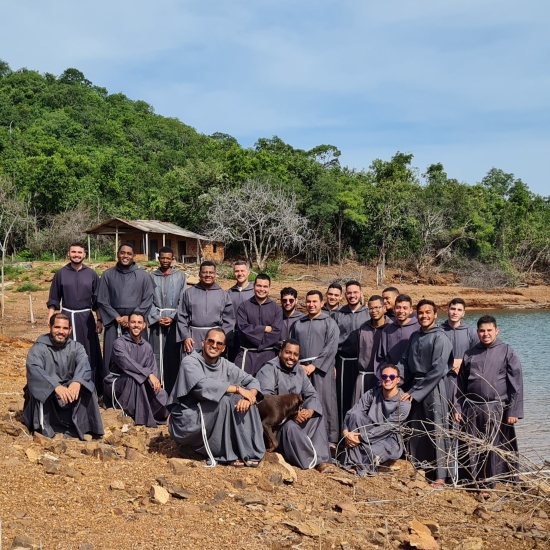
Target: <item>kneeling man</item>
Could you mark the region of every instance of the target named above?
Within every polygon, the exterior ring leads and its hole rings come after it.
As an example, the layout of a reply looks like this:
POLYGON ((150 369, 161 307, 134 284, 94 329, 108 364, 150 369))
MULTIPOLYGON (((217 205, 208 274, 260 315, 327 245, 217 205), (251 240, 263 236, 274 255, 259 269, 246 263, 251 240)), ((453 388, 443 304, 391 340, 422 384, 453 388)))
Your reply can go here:
POLYGON ((147 327, 143 314, 134 312, 128 316, 128 333, 124 334, 114 342, 111 355, 110 372, 104 379, 104 400, 107 406, 122 409, 124 413, 133 418, 136 425, 144 425, 148 427, 155 427, 159 424, 164 424, 169 414, 166 405, 168 396, 161 386, 158 376, 158 370, 151 345, 141 337, 141 333, 147 327))
POLYGON ((219 328, 213 328, 208 331, 202 343, 202 352, 193 351, 182 359, 177 379, 168 404, 170 412, 169 433, 178 444, 192 446, 195 451, 207 457, 207 465, 213 467, 217 462, 226 463, 238 467, 257 467, 265 452, 262 424, 256 402, 263 398, 258 381, 254 378, 221 356, 225 349, 225 332, 219 328))
POLYGON ((86 433, 98 436, 103 435, 103 427, 97 402, 97 394, 92 378, 92 372, 86 350, 80 343, 68 338, 72 330, 68 316, 61 313, 52 315, 49 321, 50 333, 39 337, 28 353, 26 362, 27 384, 24 389, 25 399, 23 414, 23 421, 31 433, 37 431, 46 437, 52 437, 57 433, 82 439, 86 433))
POLYGON ((345 415, 343 434, 346 446, 344 460, 340 465, 351 473, 355 473, 360 476, 376 473, 378 465, 388 460, 399 459, 403 452, 403 442, 399 430, 399 425, 405 421, 409 413, 411 406, 409 401, 399 401, 403 391, 398 386, 400 379, 398 369, 392 365, 387 365, 382 369, 381 378, 381 387, 375 387, 364 394, 359 402, 345 415))
POLYGON ((278 450, 288 462, 303 469, 309 469, 314 467, 321 472, 325 471, 330 465, 330 455, 328 439, 322 408, 315 389, 304 371, 298 363, 300 352, 300 347, 298 341, 288 338, 283 344, 277 357, 263 365, 256 377, 259 382, 264 395, 275 395, 295 393, 301 396, 303 400, 302 409, 296 414, 295 418, 284 423, 280 428, 277 435, 278 450))

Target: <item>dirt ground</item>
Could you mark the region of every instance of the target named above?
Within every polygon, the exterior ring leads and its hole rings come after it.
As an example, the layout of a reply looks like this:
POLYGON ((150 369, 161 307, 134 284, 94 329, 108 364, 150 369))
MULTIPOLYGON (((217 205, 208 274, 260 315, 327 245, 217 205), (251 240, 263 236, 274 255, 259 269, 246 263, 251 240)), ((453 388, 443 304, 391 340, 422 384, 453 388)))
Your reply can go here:
MULTIPOLYGON (((451 488, 441 491, 431 489, 421 475, 401 460, 377 477, 357 479, 342 472, 327 474, 300 470, 274 462, 275 454, 262 462, 258 469, 237 469, 222 465, 210 470, 188 450, 181 449, 170 440, 165 427, 156 430, 140 428, 111 410, 103 413, 106 435, 101 441, 47 440, 29 435, 21 421, 26 352, 36 337, 45 331, 47 290, 53 265, 44 264, 27 275, 45 289, 31 294, 35 324, 30 326, 28 294, 12 292, 21 281, 16 281, 6 293, 6 310, 0 337, 0 508, 2 547, 33 548, 65 550, 195 548, 356 550, 367 548, 410 548, 467 550, 513 548, 550 548, 550 501, 544 487, 525 486, 523 491, 500 486, 485 505, 477 501, 474 493, 451 488)), ((411 294, 414 300, 426 296, 443 305, 453 296, 462 295, 472 307, 545 307, 550 297, 548 286, 486 292, 457 286, 399 285, 400 290, 411 294)), ((294 285, 302 297, 309 288, 325 289, 331 279, 361 278, 368 294, 376 290, 371 274, 327 268, 307 272, 302 266, 285 266, 282 279, 273 284, 273 297, 283 286, 294 285)), ((225 289, 234 282, 221 280, 225 289)))

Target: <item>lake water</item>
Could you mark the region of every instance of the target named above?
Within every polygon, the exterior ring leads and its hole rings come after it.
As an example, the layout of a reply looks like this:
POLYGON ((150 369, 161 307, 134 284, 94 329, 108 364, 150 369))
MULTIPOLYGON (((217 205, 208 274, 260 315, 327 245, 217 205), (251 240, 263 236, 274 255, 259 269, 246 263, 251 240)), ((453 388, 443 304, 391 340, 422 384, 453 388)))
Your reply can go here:
POLYGON ((545 459, 550 460, 550 376, 549 354, 550 342, 550 310, 502 310, 469 312, 464 319, 470 326, 475 327, 478 318, 484 314, 493 315, 497 320, 499 331, 498 337, 513 348, 519 356, 522 364, 524 381, 524 419, 518 421, 516 428, 518 437, 520 452, 531 459, 539 463, 545 459))

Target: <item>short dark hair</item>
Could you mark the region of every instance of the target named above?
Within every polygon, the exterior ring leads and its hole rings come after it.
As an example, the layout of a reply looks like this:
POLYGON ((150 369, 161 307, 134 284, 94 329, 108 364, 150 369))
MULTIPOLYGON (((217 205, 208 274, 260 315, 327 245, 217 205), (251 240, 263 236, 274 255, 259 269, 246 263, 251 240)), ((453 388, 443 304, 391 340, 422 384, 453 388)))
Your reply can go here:
POLYGON ((346 282, 345 285, 346 290, 347 290, 349 286, 358 286, 361 290, 361 283, 358 281, 353 279, 346 282))
POLYGON ((390 286, 390 287, 385 288, 382 292, 382 294, 383 294, 387 292, 391 292, 398 295, 400 294, 399 290, 395 287, 390 286))
POLYGON ((417 303, 416 310, 418 313, 419 308, 423 306, 428 305, 432 307, 435 314, 436 312, 437 314, 437 307, 435 303, 431 300, 427 299, 422 299, 417 303))
POLYGON ((281 346, 280 350, 282 350, 288 345, 295 345, 300 346, 299 342, 295 339, 291 338, 287 338, 289 339, 284 340, 281 346))
POLYGON ((199 272, 201 271, 203 267, 212 267, 216 268, 216 266, 213 261, 208 260, 206 260, 201 263, 199 268, 199 272))
POLYGON ((323 297, 322 293, 318 290, 311 290, 306 293, 306 298, 309 296, 316 295, 319 297, 321 302, 323 302, 323 297))
POLYGON ((332 283, 328 286, 327 291, 331 289, 331 288, 339 290, 341 293, 342 291, 342 285, 338 283, 334 282, 335 283, 332 283))
POLYGON ((408 302, 411 306, 411 308, 413 303, 410 296, 405 294, 399 294, 396 299, 395 301, 395 305, 396 304, 404 302, 408 302))
POLYGON ((394 370, 397 374, 399 377, 400 375, 398 367, 392 364, 386 364, 385 366, 381 368, 380 373, 381 374, 385 369, 390 368, 394 370))
POLYGON ((458 297, 451 300, 448 307, 459 304, 462 305, 466 310, 466 304, 464 300, 462 298, 458 297))
POLYGON ((271 277, 265 273, 261 273, 257 275, 256 276, 254 282, 255 283, 259 280, 267 280, 271 285, 271 277))
POLYGON ((86 249, 84 245, 80 242, 74 242, 69 245, 68 250, 73 247, 77 247, 82 248, 86 253, 86 249))
POLYGON ((372 295, 372 296, 368 298, 367 303, 369 302, 376 301, 380 301, 383 305, 383 297, 379 295, 372 295))
POLYGON ((209 329, 204 338, 205 341, 207 339, 211 332, 217 332, 222 334, 224 338, 224 341, 225 343, 226 335, 224 331, 224 330, 219 327, 216 327, 209 329))
POLYGON ((238 260, 233 263, 233 267, 242 265, 248 268, 249 268, 248 263, 246 261, 242 260, 238 260))
POLYGON ((133 244, 129 242, 125 242, 125 243, 120 244, 119 249, 118 247, 117 254, 119 253, 122 247, 128 247, 132 249, 132 253, 136 254, 135 253, 135 249, 133 244))
POLYGON ((128 316, 128 322, 132 316, 138 316, 142 317, 142 318, 144 322, 146 321, 145 316, 146 315, 142 313, 137 311, 132 311, 128 316))
POLYGON ((496 329, 497 327, 497 323, 496 318, 490 315, 484 315, 478 319, 477 324, 477 328, 479 329, 482 324, 493 324, 496 329))
POLYGON ((168 253, 172 254, 172 256, 174 255, 173 251, 170 247, 166 246, 164 246, 160 248, 158 252, 159 256, 160 256, 161 253, 168 253))
POLYGON ((281 299, 286 295, 290 295, 297 299, 298 293, 294 288, 290 287, 285 287, 280 291, 280 295, 281 299))
POLYGON ((71 319, 70 317, 61 312, 57 312, 52 315, 49 321, 49 326, 52 327, 56 319, 68 320, 69 326, 70 327, 72 326, 71 319))

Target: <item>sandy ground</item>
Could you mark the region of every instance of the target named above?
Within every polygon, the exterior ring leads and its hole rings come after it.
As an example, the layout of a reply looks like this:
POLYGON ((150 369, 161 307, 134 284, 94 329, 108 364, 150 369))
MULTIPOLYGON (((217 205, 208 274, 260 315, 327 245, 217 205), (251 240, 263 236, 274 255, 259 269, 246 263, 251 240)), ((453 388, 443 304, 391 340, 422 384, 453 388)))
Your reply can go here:
MULTIPOLYGON (((155 430, 136 427, 111 411, 104 415, 106 437, 101 441, 44 441, 30 436, 20 422, 27 350, 36 336, 45 331, 48 280, 53 276, 49 265, 34 279, 45 289, 31 294, 36 324, 30 325, 28 295, 7 291, 5 316, 0 337, 0 510, 2 548, 9 548, 16 537, 27 537, 27 547, 65 550, 202 548, 347 550, 369 548, 436 548, 461 550, 550 547, 550 503, 547 494, 531 487, 524 491, 510 491, 502 486, 482 508, 474 494, 456 489, 433 491, 421 475, 400 461, 392 469, 375 478, 357 479, 340 472, 329 475, 291 469, 264 460, 258 469, 238 469, 221 466, 208 470, 187 450, 181 449, 168 438, 166 428, 155 430), (176 486, 183 500, 172 495, 164 505, 150 500, 151 486, 176 486)), ((400 289, 416 299, 427 296, 442 305, 456 295, 464 296, 472 307, 529 306, 546 303, 550 295, 547 286, 488 292, 449 286, 422 286, 401 284, 400 289)), ((339 274, 327 269, 307 273, 291 265, 284 270, 285 278, 274 283, 273 294, 290 283, 303 295, 310 288, 324 289, 331 278, 358 277, 360 273, 339 274), (305 274, 314 276, 295 281, 305 274)), ((368 293, 375 290, 367 272, 362 278, 368 293)), ((233 281, 220 281, 226 289, 233 281)))

